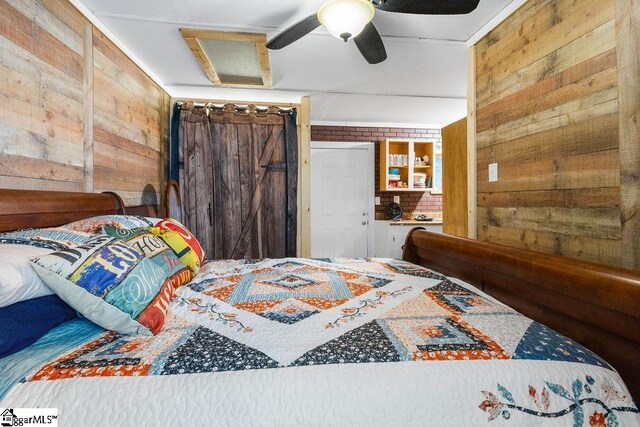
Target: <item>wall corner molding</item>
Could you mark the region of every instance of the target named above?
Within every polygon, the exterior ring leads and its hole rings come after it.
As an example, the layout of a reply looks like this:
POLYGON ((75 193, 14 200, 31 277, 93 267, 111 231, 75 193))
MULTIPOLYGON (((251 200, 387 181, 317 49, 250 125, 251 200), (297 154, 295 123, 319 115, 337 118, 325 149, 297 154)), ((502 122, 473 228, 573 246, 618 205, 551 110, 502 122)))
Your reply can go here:
POLYGON ((636 0, 615 0, 616 10, 615 25, 617 53, 618 86, 625 89, 618 91, 619 117, 620 190, 621 198, 621 216, 623 257, 622 264, 625 268, 640 269, 640 76, 640 64, 638 57, 640 50, 640 6, 636 0))

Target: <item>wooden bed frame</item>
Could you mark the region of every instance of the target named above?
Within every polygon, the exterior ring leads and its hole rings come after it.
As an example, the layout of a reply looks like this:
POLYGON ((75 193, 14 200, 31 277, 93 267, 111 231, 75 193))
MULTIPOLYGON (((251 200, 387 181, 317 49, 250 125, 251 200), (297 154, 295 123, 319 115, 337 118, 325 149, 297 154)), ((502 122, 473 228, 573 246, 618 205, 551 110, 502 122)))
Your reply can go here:
POLYGON ((168 180, 165 191, 165 213, 167 217, 175 219, 182 223, 184 219, 183 216, 183 208, 182 199, 180 191, 178 182, 174 180, 168 180))
POLYGON ((82 193, 27 190, 0 189, 0 231, 10 231, 23 228, 40 228, 57 226, 81 219, 99 215, 120 214, 125 214, 125 207, 121 198, 116 193, 82 193))
POLYGON ((421 228, 414 228, 407 237, 402 259, 466 281, 525 315, 575 340, 596 353, 612 365, 622 377, 636 402, 640 402, 640 272, 613 267, 494 244, 429 232, 421 228))
MULTIPOLYGON (((0 189, 0 232, 9 231, 25 228, 38 228, 58 226, 80 219, 101 215, 119 214, 136 215, 158 218, 161 214, 157 205, 149 205, 125 206, 119 195, 111 192, 99 193, 82 193, 26 190, 0 189)), ((180 195, 172 193, 172 199, 180 200, 180 195)))
MULTIPOLYGON (((405 243, 403 259, 427 267, 468 282, 529 317, 575 340, 600 355, 617 369, 629 388, 636 402, 640 401, 640 272, 611 267, 461 238, 428 232, 421 228, 416 228, 409 233, 405 243)), ((0 189, 0 231, 9 231, 22 228, 51 227, 97 215, 127 213, 121 198, 114 193, 99 194, 0 189)))

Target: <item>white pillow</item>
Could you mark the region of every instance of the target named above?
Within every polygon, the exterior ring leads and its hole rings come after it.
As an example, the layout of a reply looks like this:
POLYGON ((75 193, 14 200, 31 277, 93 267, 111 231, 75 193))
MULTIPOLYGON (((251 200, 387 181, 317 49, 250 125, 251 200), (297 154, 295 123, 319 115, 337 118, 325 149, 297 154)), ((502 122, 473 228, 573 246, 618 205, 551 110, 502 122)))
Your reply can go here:
POLYGON ((53 293, 37 274, 30 263, 30 258, 45 255, 53 252, 52 250, 28 245, 12 244, 0 244, 0 308, 22 301, 30 299, 53 294, 53 293))

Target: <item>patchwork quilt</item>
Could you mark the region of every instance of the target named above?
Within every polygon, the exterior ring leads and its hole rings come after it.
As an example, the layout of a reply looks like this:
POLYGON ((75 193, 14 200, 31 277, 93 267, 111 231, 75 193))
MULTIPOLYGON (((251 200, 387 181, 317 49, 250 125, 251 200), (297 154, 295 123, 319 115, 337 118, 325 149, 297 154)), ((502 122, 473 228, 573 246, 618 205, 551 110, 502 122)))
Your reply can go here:
POLYGON ((77 321, 77 328, 70 323, 31 350, 0 360, 0 396, 0 407, 58 407, 61 419, 79 425, 122 424, 126 425, 153 424, 153 419, 178 425, 482 425, 640 425, 638 410, 617 373, 594 353, 550 329, 523 316, 463 282, 412 264, 393 259, 292 259, 210 261, 190 284, 180 288, 170 305, 164 329, 156 336, 123 336, 77 321))

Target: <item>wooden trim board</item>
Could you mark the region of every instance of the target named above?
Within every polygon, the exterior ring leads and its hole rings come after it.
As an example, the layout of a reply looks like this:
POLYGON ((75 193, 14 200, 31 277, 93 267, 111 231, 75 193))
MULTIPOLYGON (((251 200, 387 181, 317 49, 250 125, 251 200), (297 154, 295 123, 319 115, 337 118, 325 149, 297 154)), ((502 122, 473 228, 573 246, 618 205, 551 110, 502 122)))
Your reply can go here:
POLYGON ((83 43, 84 65, 83 87, 84 91, 84 102, 83 106, 84 112, 84 133, 83 142, 84 164, 84 191, 91 193, 94 191, 94 69, 93 25, 89 22, 84 23, 84 38, 83 43))
POLYGON ((310 196, 311 192, 310 179, 311 132, 310 119, 310 97, 303 97, 298 112, 298 139, 299 149, 298 156, 299 160, 298 193, 298 242, 297 246, 298 250, 298 256, 307 258, 311 256, 311 219, 310 196))
POLYGON ((269 58, 269 53, 266 47, 266 34, 262 33, 250 33, 195 29, 190 29, 182 28, 180 31, 182 36, 194 55, 196 59, 209 79, 215 87, 236 88, 272 88, 272 75, 269 58), (215 68, 215 59, 208 56, 205 52, 201 42, 203 40, 233 41, 238 42, 250 42, 254 43, 258 60, 262 73, 262 84, 230 83, 223 83, 215 68))
POLYGON ((183 37, 185 41, 194 55, 196 59, 211 82, 216 86, 222 87, 221 81, 214 69, 212 65, 212 61, 209 60, 204 51, 200 43, 197 38, 185 36, 183 32, 183 37))
POLYGON ((468 216, 468 228, 467 226, 468 237, 472 239, 477 239, 478 235, 477 226, 477 159, 476 136, 476 123, 477 117, 476 110, 477 106, 476 101, 476 48, 475 45, 468 48, 468 63, 467 98, 468 107, 467 108, 467 176, 468 198, 467 202, 468 216))
POLYGON ((636 0, 616 0, 616 34, 617 56, 618 84, 621 89, 618 93, 619 121, 620 188, 621 198, 621 236, 623 249, 622 256, 622 265, 627 268, 640 269, 640 61, 638 57, 640 53, 640 8, 636 0))

